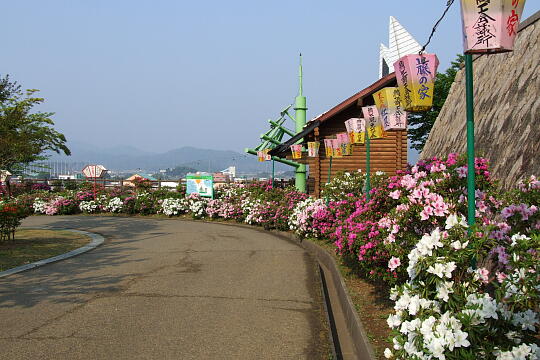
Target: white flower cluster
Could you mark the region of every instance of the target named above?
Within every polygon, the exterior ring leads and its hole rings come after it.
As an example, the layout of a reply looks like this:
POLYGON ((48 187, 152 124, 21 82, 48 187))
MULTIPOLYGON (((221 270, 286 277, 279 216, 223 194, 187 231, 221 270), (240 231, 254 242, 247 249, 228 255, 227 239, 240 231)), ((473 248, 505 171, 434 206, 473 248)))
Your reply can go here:
POLYGON ((532 344, 522 344, 518 346, 512 348, 512 350, 503 352, 499 352, 495 355, 497 360, 536 360, 540 359, 540 347, 534 343, 532 344))
POLYGON ((202 218, 206 213, 205 208, 206 210, 207 200, 203 198, 197 201, 190 201, 189 205, 189 209, 192 214, 195 218, 202 218))
MULTIPOLYGON (((417 244, 413 250, 408 254, 409 263, 407 271, 412 281, 417 275, 416 271, 416 266, 419 261, 423 258, 433 255, 433 250, 437 248, 443 247, 443 243, 441 241, 441 233, 438 227, 430 234, 425 234, 417 244)), ((441 269, 451 269, 451 265, 442 263, 440 265, 441 269)))
POLYGON ((517 312, 512 314, 512 324, 519 327, 523 330, 529 330, 534 332, 537 328, 535 326, 539 324, 538 314, 529 309, 524 312, 517 312))
POLYGON ((39 198, 36 198, 33 203, 33 208, 35 213, 44 214, 45 214, 47 202, 39 198))
POLYGON ((100 208, 100 204, 98 202, 94 200, 89 200, 91 201, 81 201, 79 205, 79 207, 82 212, 90 213, 94 213, 98 212, 100 208))
POLYGON ((321 197, 327 199, 331 201, 336 201, 342 199, 346 194, 350 193, 357 194, 363 191, 365 184, 365 175, 360 172, 354 172, 352 173, 346 172, 335 177, 328 183, 323 186, 321 193, 321 197))
POLYGON ((175 216, 181 214, 185 212, 189 209, 189 205, 186 199, 182 199, 166 198, 168 199, 164 199, 161 205, 162 209, 162 213, 168 216, 175 216))
POLYGON ((312 226, 309 220, 313 219, 313 215, 317 212, 327 208, 323 199, 315 199, 310 197, 303 201, 298 203, 293 210, 293 212, 288 221, 288 227, 299 235, 318 238, 319 234, 316 228, 312 226))
POLYGON ((488 294, 470 294, 467 298, 467 302, 464 310, 461 312, 470 316, 472 321, 470 322, 474 325, 478 325, 486 322, 486 319, 492 318, 493 319, 499 319, 499 313, 504 316, 508 316, 508 313, 506 309, 488 294))
POLYGON ((249 198, 246 199, 242 200, 241 205, 242 212, 247 215, 244 221, 244 222, 250 224, 256 224, 260 220, 257 216, 258 214, 256 210, 257 210, 262 203, 259 199, 256 200, 249 198))
MULTIPOLYGON (((404 350, 411 357, 417 357, 420 359, 445 359, 445 350, 454 351, 455 348, 470 346, 467 332, 462 331, 462 324, 457 318, 452 316, 450 312, 445 312, 443 315, 437 314, 438 317, 430 316, 425 319, 416 318, 411 321, 400 322, 399 315, 393 315, 388 320, 389 326, 393 328, 399 328, 399 331, 406 336, 408 340, 402 343, 394 339, 394 350, 404 350), (423 349, 420 349, 416 346, 421 344, 423 349), (420 344, 417 340, 422 339, 420 344)), ((391 349, 386 349, 384 354, 387 359, 393 357, 391 349)))
POLYGON ((105 210, 110 212, 117 213, 121 212, 123 208, 124 204, 120 197, 115 197, 106 202, 106 203, 104 207, 105 210))
POLYGON ((251 224, 260 224, 264 221, 263 214, 264 208, 263 210, 264 203, 259 199, 254 200, 247 200, 245 203, 245 207, 248 211, 245 220, 246 223, 251 224))
MULTIPOLYGON (((462 267, 465 259, 469 258, 468 241, 463 241, 467 225, 462 217, 451 215, 446 222, 446 231, 436 230, 423 236, 409 254, 408 282, 392 289, 390 298, 395 301, 394 312, 386 321, 394 331, 393 348, 384 350, 385 358, 445 359, 458 348, 467 355, 484 352, 490 347, 484 348, 482 331, 507 337, 508 343, 495 349, 489 348, 491 358, 505 359, 540 359, 538 346, 533 344, 522 344, 525 334, 536 334, 540 320, 536 308, 527 308, 527 304, 519 305, 521 300, 536 296, 537 270, 522 265, 516 253, 509 259, 514 269, 499 280, 501 293, 497 292, 493 295, 482 289, 490 280, 490 269, 483 267, 476 269, 462 267)), ((529 237, 514 234, 511 246, 521 246, 527 249, 529 237)))

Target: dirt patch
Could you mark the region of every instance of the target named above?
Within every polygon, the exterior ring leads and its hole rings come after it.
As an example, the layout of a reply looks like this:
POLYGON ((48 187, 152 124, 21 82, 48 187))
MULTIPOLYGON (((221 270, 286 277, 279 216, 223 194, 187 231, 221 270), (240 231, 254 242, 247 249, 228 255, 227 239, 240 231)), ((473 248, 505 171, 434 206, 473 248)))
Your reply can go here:
POLYGON ((62 254, 73 250, 88 244, 91 240, 88 236, 67 231, 53 230, 46 230, 22 229, 15 232, 15 241, 0 242, 0 272, 9 269, 62 254))

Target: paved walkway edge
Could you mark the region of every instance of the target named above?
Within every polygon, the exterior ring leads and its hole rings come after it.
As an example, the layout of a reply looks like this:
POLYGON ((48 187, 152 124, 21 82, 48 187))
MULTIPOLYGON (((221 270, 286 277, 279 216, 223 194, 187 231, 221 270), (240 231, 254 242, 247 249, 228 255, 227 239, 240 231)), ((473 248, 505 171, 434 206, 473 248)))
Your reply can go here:
MULTIPOLYGON (((356 351, 357 359, 368 360, 377 360, 375 353, 353 303, 348 293, 347 288, 336 263, 333 257, 325 250, 316 244, 306 239, 301 238, 291 232, 272 230, 265 230, 259 227, 245 224, 203 220, 202 222, 249 228, 258 231, 265 231, 293 242, 300 246, 313 255, 317 260, 321 264, 330 271, 330 275, 337 290, 337 296, 340 300, 338 305, 341 309, 345 318, 350 338, 356 351)), ((186 219, 183 221, 194 221, 186 219)))
MULTIPOLYGON (((320 264, 324 265, 330 272, 329 276, 331 277, 337 290, 337 296, 339 299, 339 304, 334 304, 339 306, 345 318, 350 337, 359 359, 366 360, 377 360, 366 331, 352 301, 335 260, 329 253, 318 245, 306 239, 300 238, 295 234, 290 232, 273 230, 265 230, 259 227, 245 224, 202 220, 207 223, 243 227, 259 231, 265 231, 287 240, 292 241, 303 248, 314 256, 320 264)), ((185 219, 185 221, 194 221, 185 219)))
POLYGON ((285 232, 271 231, 296 242, 306 250, 314 255, 320 264, 324 265, 325 268, 329 270, 330 274, 328 274, 332 279, 336 289, 340 307, 345 317, 348 331, 359 359, 376 360, 375 353, 353 303, 349 295, 345 284, 338 267, 333 257, 325 250, 316 244, 308 240, 300 238, 296 235, 291 233, 285 232))
MULTIPOLYGON (((85 231, 78 230, 72 229, 53 229, 55 230, 59 230, 72 232, 82 234, 88 236, 93 240, 90 243, 84 246, 66 253, 60 255, 45 259, 32 263, 13 268, 5 271, 0 272, 0 278, 4 277, 32 269, 51 263, 70 258, 92 250, 102 244, 105 240, 102 236, 97 234, 85 231)), ((27 229, 33 229, 31 228, 24 228, 27 229)))

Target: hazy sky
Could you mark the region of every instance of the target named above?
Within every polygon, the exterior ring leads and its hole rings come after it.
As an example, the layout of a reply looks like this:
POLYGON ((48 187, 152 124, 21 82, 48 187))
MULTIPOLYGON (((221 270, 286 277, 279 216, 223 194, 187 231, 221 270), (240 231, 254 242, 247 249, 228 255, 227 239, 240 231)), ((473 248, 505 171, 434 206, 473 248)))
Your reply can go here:
MULTIPOLYGON (((38 88, 47 102, 39 110, 55 112, 56 128, 67 136, 68 140, 95 144, 100 147, 131 145, 150 151, 164 151, 184 146, 242 151, 244 147, 258 144, 260 134, 268 129, 267 118, 275 118, 283 107, 293 102, 297 92, 298 52, 304 55, 304 91, 308 101, 308 120, 376 81, 378 74, 379 43, 388 43, 388 16, 394 16, 422 44, 426 41, 433 25, 444 9, 447 1, 393 0, 369 1, 275 0, 271 1, 93 0, 26 0, 22 1, 3 1, 0 5, 3 32, 0 61, 0 75, 8 74, 25 88, 38 88)), ((462 49, 458 0, 454 5, 434 36, 428 51, 437 53, 441 62, 440 70, 444 70, 462 49)), ((529 0, 525 8, 525 18, 538 10, 538 3, 529 0)))

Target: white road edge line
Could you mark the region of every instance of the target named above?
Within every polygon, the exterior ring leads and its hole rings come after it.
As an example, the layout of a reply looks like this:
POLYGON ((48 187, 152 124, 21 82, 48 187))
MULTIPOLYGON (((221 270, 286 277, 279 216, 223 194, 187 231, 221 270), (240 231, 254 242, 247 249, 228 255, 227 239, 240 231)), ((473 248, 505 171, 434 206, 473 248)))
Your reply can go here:
MULTIPOLYGON (((58 230, 73 232, 85 235, 91 238, 92 240, 89 244, 66 253, 56 256, 28 264, 20 266, 0 272, 0 278, 4 277, 39 267, 55 262, 70 258, 76 256, 94 249, 99 246, 105 241, 104 237, 98 234, 80 230, 72 229, 53 229, 58 230)), ((30 229, 29 227, 24 229, 30 229)))

